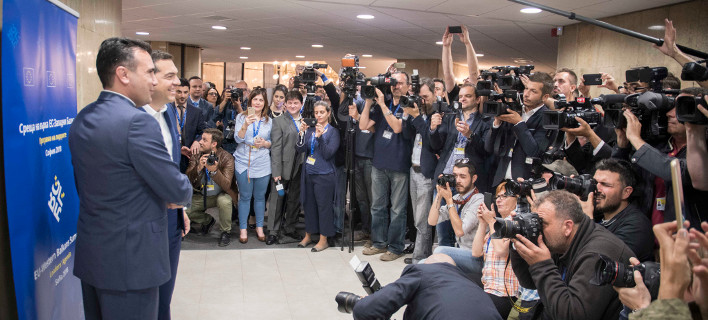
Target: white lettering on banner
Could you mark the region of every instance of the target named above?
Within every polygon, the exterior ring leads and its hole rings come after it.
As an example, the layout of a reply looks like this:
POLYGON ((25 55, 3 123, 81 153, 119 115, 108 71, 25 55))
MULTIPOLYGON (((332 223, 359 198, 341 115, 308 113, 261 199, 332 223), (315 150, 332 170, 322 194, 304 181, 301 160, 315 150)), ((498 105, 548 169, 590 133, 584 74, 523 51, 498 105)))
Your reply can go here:
POLYGON ((20 133, 24 136, 28 133, 33 133, 36 131, 42 131, 46 129, 55 128, 61 128, 65 126, 70 125, 73 123, 74 118, 67 117, 63 119, 50 119, 46 121, 30 124, 26 124, 20 123, 18 128, 20 133))

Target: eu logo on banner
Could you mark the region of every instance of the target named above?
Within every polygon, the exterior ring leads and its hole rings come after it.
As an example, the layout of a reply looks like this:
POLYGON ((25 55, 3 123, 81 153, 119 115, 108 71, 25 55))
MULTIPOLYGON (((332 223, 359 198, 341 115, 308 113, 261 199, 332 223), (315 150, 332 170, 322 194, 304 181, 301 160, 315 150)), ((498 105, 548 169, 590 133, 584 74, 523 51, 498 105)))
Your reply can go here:
POLYGON ((56 77, 54 72, 52 71, 47 71, 47 87, 56 87, 56 77))
POLYGON ((34 75, 34 69, 32 68, 23 68, 23 72, 24 84, 26 86, 33 86, 35 85, 34 75))

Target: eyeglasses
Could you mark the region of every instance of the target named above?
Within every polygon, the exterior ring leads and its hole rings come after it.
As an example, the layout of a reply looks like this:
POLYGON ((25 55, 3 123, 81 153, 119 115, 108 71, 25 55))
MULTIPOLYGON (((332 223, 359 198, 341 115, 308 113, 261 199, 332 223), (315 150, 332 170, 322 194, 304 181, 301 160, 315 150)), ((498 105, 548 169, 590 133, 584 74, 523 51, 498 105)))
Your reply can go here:
POLYGON ((211 92, 207 94, 210 96, 215 96, 219 95, 215 92, 211 92))
POLYGON ((470 162, 469 158, 461 158, 454 161, 456 162, 453 164, 466 164, 470 162))
POLYGON ((497 200, 501 199, 502 200, 513 197, 514 196, 510 196, 505 194, 502 194, 498 195, 494 198, 497 200))

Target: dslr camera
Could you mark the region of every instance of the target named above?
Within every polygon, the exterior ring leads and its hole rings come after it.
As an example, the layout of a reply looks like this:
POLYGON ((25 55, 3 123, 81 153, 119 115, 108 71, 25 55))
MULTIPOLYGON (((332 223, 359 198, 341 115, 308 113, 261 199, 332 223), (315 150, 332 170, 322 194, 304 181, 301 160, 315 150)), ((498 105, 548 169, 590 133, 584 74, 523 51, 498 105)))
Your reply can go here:
MULTIPOLYGON (((368 262, 361 262, 354 271, 362 284, 362 286, 367 294, 371 295, 380 290, 381 286, 371 266, 368 262)), ((341 291, 334 297, 338 305, 338 310, 342 313, 352 313, 353 309, 356 304, 362 297, 353 293, 341 291)))
POLYGON ((380 90, 384 91, 385 88, 389 87, 394 86, 398 83, 396 79, 392 77, 390 72, 386 72, 388 73, 380 74, 374 77, 369 78, 365 79, 370 82, 372 86, 379 87, 380 90))
POLYGON ((518 233, 536 244, 537 242, 538 236, 542 234, 542 222, 540 217, 535 213, 527 212, 515 215, 511 221, 496 217, 494 225, 495 232, 490 236, 495 239, 509 238, 511 239, 515 238, 518 233))
POLYGON ((446 184, 449 184, 450 188, 453 189, 456 187, 456 179, 454 175, 455 174, 442 174, 437 180, 437 185, 438 185, 442 187, 446 187, 446 184))
POLYGON ((243 101, 244 96, 243 95, 243 89, 239 88, 231 88, 230 91, 232 101, 235 102, 237 101, 242 103, 243 101))
POLYGON ((559 98, 556 102, 556 107, 559 109, 563 109, 563 111, 548 110, 543 112, 542 119, 542 124, 544 129, 551 130, 558 130, 564 128, 575 128, 579 127, 579 124, 575 117, 579 117, 588 123, 592 127, 594 127, 601 122, 601 116, 585 98, 581 97, 577 98, 576 101, 567 102, 566 97, 562 94, 558 94, 559 98))
POLYGON ((210 155, 208 156, 206 161, 207 165, 211 166, 215 164, 217 160, 217 158, 214 151, 211 151, 210 155))
POLYGON ((626 265, 613 260, 605 255, 599 254, 600 259, 596 262, 594 278, 590 280, 590 284, 600 286, 609 284, 616 287, 630 288, 636 286, 633 273, 636 269, 642 275, 643 281, 650 293, 652 300, 657 299, 660 283, 660 264, 655 262, 645 262, 636 266, 626 265))
POLYGON ((578 196, 579 196, 582 201, 587 201, 590 192, 596 192, 597 181, 589 174, 583 174, 573 178, 568 177, 555 172, 549 181, 550 190, 565 190, 578 196))

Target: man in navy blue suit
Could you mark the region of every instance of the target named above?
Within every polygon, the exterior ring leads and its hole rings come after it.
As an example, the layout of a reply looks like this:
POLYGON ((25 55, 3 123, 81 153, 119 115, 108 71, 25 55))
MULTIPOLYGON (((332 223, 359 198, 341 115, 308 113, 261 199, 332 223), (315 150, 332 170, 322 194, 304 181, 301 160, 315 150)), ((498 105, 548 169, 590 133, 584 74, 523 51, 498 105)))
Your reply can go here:
POLYGON ((151 102, 151 94, 157 82, 149 44, 142 41, 123 38, 109 38, 102 43, 97 55, 96 68, 104 89, 96 101, 83 108, 74 120, 69 133, 69 143, 80 205, 76 244, 74 273, 82 282, 83 303, 86 319, 156 319, 158 315, 159 286, 170 280, 167 208, 181 208, 191 200, 191 186, 186 176, 180 174, 178 166, 169 155, 159 126, 155 119, 139 107, 151 102))
MULTIPOLYGON (((152 94, 152 102, 142 108, 157 120, 165 143, 166 149, 175 163, 179 165, 180 161, 180 147, 174 106, 168 106, 167 102, 175 101, 176 87, 181 84, 177 75, 178 71, 172 59, 172 55, 166 52, 155 50, 151 54, 155 67, 155 72, 157 83, 152 94)), ((168 230, 171 277, 169 281, 159 287, 159 306, 158 319, 170 320, 170 304, 174 289, 181 246, 181 240, 184 235, 189 232, 190 222, 182 207, 178 209, 168 209, 168 230)))
POLYGON ((190 89, 189 92, 190 93, 188 101, 190 103, 201 110, 207 128, 215 128, 216 126, 214 119, 215 113, 214 106, 209 102, 203 99, 203 82, 201 78, 197 76, 192 76, 189 80, 190 89))

